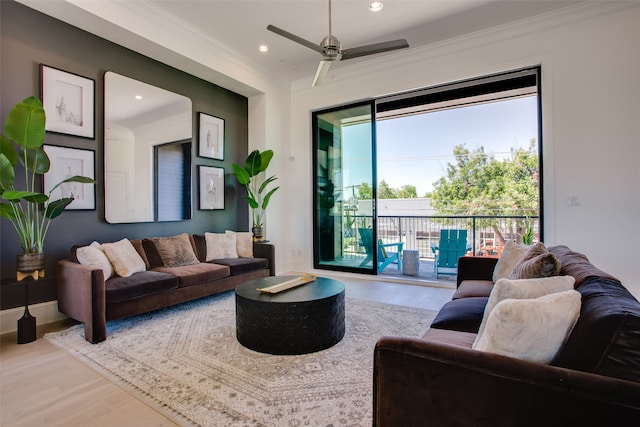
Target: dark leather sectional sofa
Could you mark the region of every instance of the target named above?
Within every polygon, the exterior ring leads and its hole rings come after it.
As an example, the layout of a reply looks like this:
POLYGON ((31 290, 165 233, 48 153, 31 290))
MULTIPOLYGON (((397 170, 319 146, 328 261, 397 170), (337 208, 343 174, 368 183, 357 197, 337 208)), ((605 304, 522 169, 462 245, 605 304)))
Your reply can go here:
POLYGON ((617 279, 594 266, 586 257, 562 245, 548 248, 562 263, 561 275, 571 275, 576 279, 574 287, 582 296, 580 316, 567 341, 549 366, 471 349, 493 284, 492 275, 497 259, 476 257, 460 257, 457 280, 458 288, 452 300, 441 309, 431 327, 421 339, 383 337, 377 342, 374 358, 374 425, 379 427, 408 426, 603 426, 640 425, 640 304, 617 279))
POLYGON ((75 252, 78 246, 73 246, 71 259, 58 261, 57 270, 57 291, 59 311, 76 320, 84 323, 85 339, 92 343, 98 343, 107 339, 106 322, 112 320, 143 313, 226 291, 233 289, 246 281, 275 274, 275 249, 273 245, 265 243, 253 243, 253 258, 238 258, 216 259, 206 263, 206 243, 204 235, 191 235, 191 241, 200 264, 177 267, 164 267, 151 239, 130 240, 132 244, 145 263, 146 271, 138 272, 128 277, 112 277, 105 281, 103 271, 94 267, 80 264, 75 256, 75 252))

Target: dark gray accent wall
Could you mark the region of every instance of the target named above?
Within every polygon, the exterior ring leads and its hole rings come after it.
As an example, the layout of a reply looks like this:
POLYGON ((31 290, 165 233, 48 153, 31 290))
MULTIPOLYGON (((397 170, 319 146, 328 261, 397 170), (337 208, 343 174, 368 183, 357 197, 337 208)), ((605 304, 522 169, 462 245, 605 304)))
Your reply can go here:
MULTIPOLYGON (((242 191, 231 174, 231 163, 243 163, 247 155, 248 129, 248 102, 247 98, 185 73, 14 2, 2 0, 0 4, 0 119, 3 125, 10 107, 28 96, 41 96, 40 63, 95 80, 95 140, 48 132, 45 144, 95 150, 96 194, 96 211, 67 211, 53 222, 45 242, 45 250, 47 259, 46 276, 52 278, 55 274, 55 266, 58 259, 66 258, 72 245, 82 243, 115 241, 124 238, 136 238, 173 235, 184 232, 192 233, 219 232, 227 229, 248 230, 248 209, 246 203, 237 192, 242 191), (193 104, 192 185, 193 201, 193 219, 176 222, 126 224, 109 224, 104 220, 103 133, 103 76, 106 71, 112 71, 189 97, 193 104), (225 210, 199 211, 197 202, 198 186, 197 165, 225 167, 225 210), (225 119, 225 161, 197 157, 198 111, 225 119)), ((15 276, 15 258, 21 251, 11 225, 6 219, 1 219, 1 273, 2 281, 0 300, 2 309, 23 305, 22 285, 9 284, 15 276)), ((54 280, 46 280, 30 286, 30 302, 56 300, 54 280)))

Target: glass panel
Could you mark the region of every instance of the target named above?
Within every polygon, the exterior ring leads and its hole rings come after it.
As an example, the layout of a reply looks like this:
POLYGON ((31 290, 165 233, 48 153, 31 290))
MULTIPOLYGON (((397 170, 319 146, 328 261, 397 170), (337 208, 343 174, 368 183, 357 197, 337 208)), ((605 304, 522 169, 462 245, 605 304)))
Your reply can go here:
POLYGON ((192 140, 192 104, 190 98, 111 72, 106 72, 104 78, 105 91, 104 104, 105 217, 108 223, 126 223, 181 220, 191 218, 191 167, 183 168, 181 180, 187 184, 177 200, 184 204, 181 209, 183 214, 168 216, 161 214, 155 209, 174 196, 161 186, 154 190, 154 184, 163 184, 153 180, 157 173, 154 169, 154 151, 156 147, 173 141, 192 140))
POLYGON ((374 138, 373 107, 372 103, 366 103, 313 114, 314 142, 314 207, 314 268, 359 272, 375 273, 374 265, 377 261, 375 250, 375 211, 373 201, 373 191, 375 179, 373 142, 374 138))

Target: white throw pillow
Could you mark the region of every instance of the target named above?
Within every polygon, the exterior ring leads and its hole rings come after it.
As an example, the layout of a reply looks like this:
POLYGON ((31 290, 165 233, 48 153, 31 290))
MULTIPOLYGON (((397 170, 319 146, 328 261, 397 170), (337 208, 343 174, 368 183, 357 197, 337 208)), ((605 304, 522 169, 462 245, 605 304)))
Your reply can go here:
POLYGON ((114 274, 113 267, 109 260, 101 248, 100 242, 95 241, 90 244, 92 245, 77 248, 76 253, 76 257, 80 264, 95 267, 101 269, 104 275, 104 280, 108 279, 114 274))
POLYGON ((248 232, 235 232, 230 230, 226 230, 224 234, 234 234, 236 239, 236 248, 237 256, 241 258, 253 258, 253 242, 252 233, 248 232))
POLYGON ((128 277, 137 272, 145 271, 146 267, 144 261, 140 256, 132 244, 128 239, 125 238, 117 242, 101 244, 101 247, 110 261, 117 275, 121 277, 128 277))
POLYGON ((489 297, 475 342, 477 343, 483 334, 489 316, 491 312, 498 303, 506 299, 530 299, 539 297, 550 294, 574 289, 575 278, 572 276, 554 276, 554 277, 527 279, 518 279, 514 280, 506 279, 499 279, 492 289, 489 297))
POLYGON ((206 252, 206 261, 210 261, 215 259, 234 258, 238 258, 236 247, 236 238, 235 234, 219 233, 213 233, 205 232, 206 252))
POLYGON ((492 279, 494 283, 503 278, 509 278, 515 267, 529 249, 529 246, 518 244, 508 239, 505 244, 502 252, 494 270, 492 279))
POLYGON ((484 333, 478 342, 474 343, 473 348, 477 350, 494 353, 534 362, 547 364, 551 362, 570 334, 580 314, 581 300, 581 294, 574 290, 568 290, 547 295, 534 299, 506 299, 497 304, 490 314, 484 333))

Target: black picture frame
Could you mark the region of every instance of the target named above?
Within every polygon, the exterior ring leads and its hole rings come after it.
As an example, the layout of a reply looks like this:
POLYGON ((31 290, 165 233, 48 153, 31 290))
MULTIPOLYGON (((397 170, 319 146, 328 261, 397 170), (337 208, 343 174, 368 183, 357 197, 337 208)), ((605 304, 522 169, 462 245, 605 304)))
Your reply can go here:
MULTIPOLYGON (((48 194, 54 186, 62 181, 66 178, 77 175, 84 176, 95 180, 95 150, 65 147, 50 145, 43 145, 43 148, 50 160, 50 166, 49 171, 44 174, 43 181, 44 192, 48 194)), ((95 185, 71 182, 59 185, 50 195, 50 200, 57 200, 61 198, 74 196, 74 200, 64 209, 69 210, 95 210, 96 206, 95 185)))
POLYGON ((76 136, 95 140, 95 80, 45 65, 41 63, 41 97, 46 116, 46 131, 76 136))
POLYGON ((225 123, 224 119, 204 113, 199 113, 199 133, 198 156, 201 157, 219 160, 224 160, 224 155, 225 123))
POLYGON ((225 210, 224 202, 225 196, 224 192, 225 188, 225 170, 221 167, 198 165, 199 187, 199 210, 225 210))

